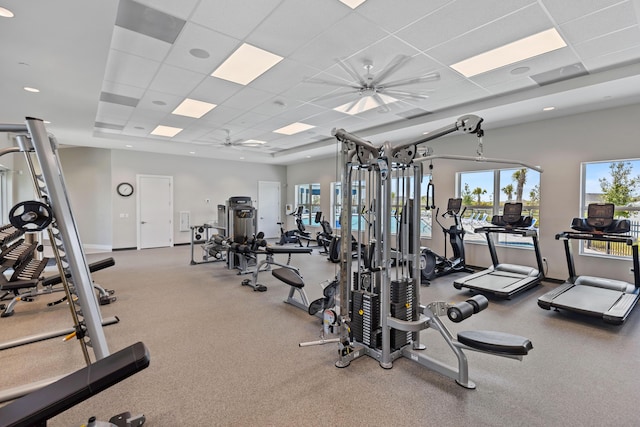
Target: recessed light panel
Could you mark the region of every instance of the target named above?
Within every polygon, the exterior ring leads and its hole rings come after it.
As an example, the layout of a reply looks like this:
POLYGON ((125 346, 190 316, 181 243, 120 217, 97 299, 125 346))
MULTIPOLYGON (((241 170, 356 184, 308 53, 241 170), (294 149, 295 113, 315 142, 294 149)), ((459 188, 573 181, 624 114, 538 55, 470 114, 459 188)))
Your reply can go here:
POLYGON ((315 127, 315 126, 299 122, 297 122, 273 131, 276 133, 287 135, 291 135, 310 129, 315 127))
POLYGON ((242 144, 243 146, 254 147, 263 146, 261 145, 266 144, 266 141, 250 139, 249 140, 243 141, 242 144))
POLYGON ((353 9, 357 8, 360 4, 364 3, 367 0, 338 0, 340 1, 344 4, 348 6, 353 9))
POLYGON ((11 11, 5 8, 1 7, 0 8, 0 17, 12 18, 15 15, 11 11))
POLYGON ((246 85, 281 61, 284 58, 246 43, 242 45, 217 68, 211 75, 212 76, 244 85, 246 85))
POLYGON ((217 105, 209 103, 192 99, 186 98, 180 105, 173 110, 172 114, 190 117, 195 118, 200 118, 217 106, 217 105))
POLYGON ((173 137, 183 130, 184 129, 172 127, 167 126, 159 125, 151 132, 152 135, 169 137, 173 137))
POLYGON ((552 28, 483 53, 451 65, 451 68, 461 73, 466 77, 470 77, 530 58, 562 48, 567 46, 565 42, 555 28, 552 28))
MULTIPOLYGON (((376 108, 377 108, 382 106, 377 102, 371 96, 367 96, 361 98, 356 104, 349 102, 334 108, 334 110, 345 113, 351 115, 356 115, 363 112, 376 108)), ((382 100, 383 100, 385 105, 399 101, 392 97, 380 94, 379 95, 382 100)))

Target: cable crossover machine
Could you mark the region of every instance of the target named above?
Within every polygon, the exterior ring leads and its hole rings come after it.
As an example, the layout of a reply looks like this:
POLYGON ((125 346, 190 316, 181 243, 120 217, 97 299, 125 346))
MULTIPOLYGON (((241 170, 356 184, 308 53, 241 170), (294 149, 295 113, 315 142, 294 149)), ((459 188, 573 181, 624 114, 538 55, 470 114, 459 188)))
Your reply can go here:
POLYGON ((419 228, 408 224, 420 224, 420 209, 412 209, 409 215, 400 215, 400 225, 392 206, 405 206, 421 198, 422 162, 430 158, 417 156, 417 145, 457 131, 482 136, 482 118, 472 115, 459 117, 454 124, 432 132, 418 140, 393 146, 387 141, 381 148, 342 129, 334 129, 333 134, 341 145, 342 188, 347 189, 357 182, 366 182, 368 190, 365 199, 354 202, 346 190, 342 194, 339 311, 334 324, 339 329, 339 338, 325 342, 338 342, 338 359, 335 366, 342 368, 349 366, 352 361, 364 355, 377 359, 382 368, 391 368, 395 359, 405 357, 452 379, 465 388, 474 389, 475 385, 468 377, 468 366, 465 349, 521 360, 533 347, 528 338, 495 331, 460 331, 455 338, 440 318, 446 315, 455 324, 488 307, 488 300, 480 294, 460 303, 432 302, 425 306, 420 304, 420 249, 419 228), (458 367, 450 367, 424 354, 425 347, 420 341, 420 331, 430 328, 437 330, 457 357, 458 367), (350 243, 353 231, 359 232, 359 241, 367 246, 368 261, 352 260, 350 243), (366 212, 368 225, 364 230, 352 230, 351 212, 366 212), (392 250, 400 239, 411 244, 392 250))

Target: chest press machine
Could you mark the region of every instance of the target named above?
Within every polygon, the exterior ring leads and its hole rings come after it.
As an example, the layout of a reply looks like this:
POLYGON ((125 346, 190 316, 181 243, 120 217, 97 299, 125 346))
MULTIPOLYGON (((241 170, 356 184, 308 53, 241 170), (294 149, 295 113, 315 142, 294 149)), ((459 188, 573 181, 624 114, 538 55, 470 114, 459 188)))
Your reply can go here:
POLYGON ((344 368, 357 358, 366 355, 378 360, 381 367, 389 369, 396 358, 405 357, 454 380, 463 387, 473 389, 475 385, 468 377, 468 364, 464 351, 471 350, 520 360, 534 347, 527 338, 495 331, 473 331, 459 332, 455 338, 439 317, 446 315, 452 321, 457 323, 484 309, 489 304, 485 297, 478 296, 456 304, 433 302, 425 306, 420 304, 419 227, 409 227, 407 223, 420 224, 420 213, 418 209, 405 216, 406 226, 392 228, 392 196, 395 204, 402 205, 410 200, 420 200, 422 164, 416 156, 418 144, 458 131, 482 136, 481 118, 469 115, 461 117, 451 126, 439 129, 416 141, 396 146, 387 142, 380 148, 367 141, 342 129, 332 131, 341 146, 342 188, 351 188, 353 181, 366 181, 371 191, 366 202, 375 206, 376 220, 364 237, 365 245, 375 247, 368 265, 363 268, 358 262, 358 271, 352 272, 351 248, 349 242, 352 230, 349 216, 352 211, 361 211, 355 206, 348 192, 343 192, 341 220, 341 252, 339 282, 339 314, 335 322, 339 330, 337 367, 344 368), (458 359, 457 368, 447 366, 423 353, 425 346, 420 343, 420 331, 430 328, 437 330, 458 359), (402 248, 396 258, 402 262, 393 263, 391 242, 400 240, 398 233, 404 233, 402 241, 413 243, 402 248), (392 180, 396 185, 397 190, 392 190, 392 180), (408 234, 411 228, 412 239, 408 234))

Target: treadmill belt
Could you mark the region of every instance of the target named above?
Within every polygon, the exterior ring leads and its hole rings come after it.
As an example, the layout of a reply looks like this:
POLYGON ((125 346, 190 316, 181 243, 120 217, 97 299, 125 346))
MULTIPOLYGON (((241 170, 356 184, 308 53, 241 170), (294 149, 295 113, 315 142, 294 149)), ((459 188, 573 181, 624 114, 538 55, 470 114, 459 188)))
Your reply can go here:
POLYGON ((478 276, 469 280, 462 281, 463 286, 485 289, 491 291, 498 291, 508 287, 521 280, 529 278, 529 276, 513 273, 498 271, 494 271, 478 276))
POLYGON ((577 285, 553 299, 552 306, 560 308, 566 308, 579 311, 593 315, 600 316, 611 308, 620 298, 625 293, 606 289, 588 286, 577 285))

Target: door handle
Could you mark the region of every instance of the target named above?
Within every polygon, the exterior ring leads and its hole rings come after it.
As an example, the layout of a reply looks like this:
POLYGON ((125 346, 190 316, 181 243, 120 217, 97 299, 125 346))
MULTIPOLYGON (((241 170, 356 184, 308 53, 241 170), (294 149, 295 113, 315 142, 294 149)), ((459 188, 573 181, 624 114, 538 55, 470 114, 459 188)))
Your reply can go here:
POLYGON ((141 224, 146 224, 146 221, 141 221, 141 224))

